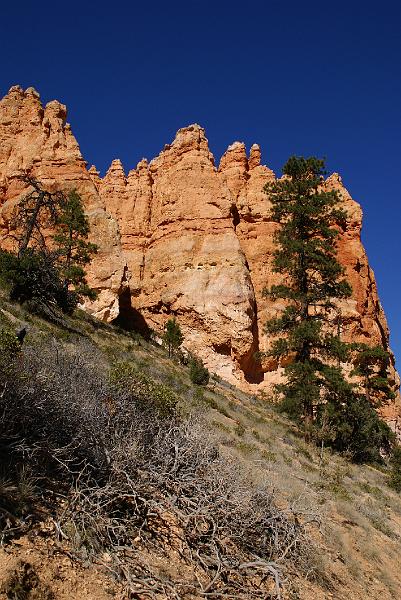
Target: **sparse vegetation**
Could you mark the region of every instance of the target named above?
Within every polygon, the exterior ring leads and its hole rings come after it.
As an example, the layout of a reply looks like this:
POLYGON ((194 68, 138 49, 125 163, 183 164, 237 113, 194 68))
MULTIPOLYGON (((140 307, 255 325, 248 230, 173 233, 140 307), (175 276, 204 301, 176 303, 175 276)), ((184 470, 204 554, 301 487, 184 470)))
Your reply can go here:
POLYGON ((24 561, 19 561, 18 565, 0 588, 0 593, 5 595, 8 600, 28 600, 32 599, 39 600, 57 600, 53 593, 46 584, 43 584, 32 565, 24 561))
POLYGON ((197 385, 207 385, 209 381, 209 371, 204 365, 201 359, 192 355, 189 362, 190 376, 191 382, 197 385))
POLYGON ((5 328, 0 330, 0 368, 3 369, 10 368, 13 360, 17 356, 21 349, 21 345, 15 333, 10 329, 5 328))
POLYGON ((390 481, 390 485, 396 492, 401 492, 401 446, 396 446, 393 451, 390 463, 391 463, 390 481))
MULTIPOLYGON (((215 381, 213 386, 192 385, 189 367, 168 359, 166 350, 81 313, 66 318, 64 329, 8 302, 0 313, 0 343, 6 351, 0 352, 0 527, 2 543, 12 547, 12 540, 29 532, 33 540, 44 518, 50 518, 54 531, 48 539, 67 551, 72 560, 101 565, 123 588, 125 597, 139 595, 159 600, 196 597, 227 598, 308 598, 320 593, 346 598, 349 590, 339 583, 338 574, 350 585, 369 577, 363 564, 384 539, 387 551, 378 575, 382 585, 397 589, 397 580, 386 566, 399 547, 398 517, 401 513, 401 500, 393 490, 381 493, 389 477, 385 461, 379 469, 351 464, 325 446, 319 449, 303 440, 302 430, 265 401, 239 391, 224 381, 215 381), (22 347, 14 334, 16 322, 29 321, 29 333, 22 347), (367 536, 357 558, 348 547, 348 535, 355 545, 362 534, 367 536)), ((11 592, 24 578, 18 568, 5 582, 11 592)), ((47 593, 38 573, 37 588, 47 593)))
POLYGON ((164 335, 163 336, 163 343, 167 348, 169 357, 172 357, 177 351, 181 345, 184 339, 181 329, 175 317, 170 319, 166 322, 164 335))
MULTIPOLYGON (((1 521, 3 539, 8 540, 33 526, 40 500, 45 495, 53 500, 52 516, 61 540, 67 540, 78 559, 98 559, 106 551, 111 558, 108 564, 119 576, 133 595, 140 589, 149 594, 159 594, 164 598, 176 598, 180 591, 243 598, 280 597, 284 573, 314 571, 312 544, 295 512, 278 509, 268 482, 256 482, 234 462, 219 451, 218 440, 199 416, 182 416, 178 408, 178 398, 168 387, 151 379, 126 360, 113 363, 108 377, 103 356, 89 341, 78 337, 67 348, 48 339, 38 339, 34 347, 26 346, 18 366, 10 355, 10 372, 2 371, 0 378, 0 443, 9 479, 1 486, 2 505, 7 507, 7 517, 1 521), (180 554, 193 573, 191 580, 179 578, 170 583, 151 569, 136 547, 138 538, 149 550, 158 551, 179 543, 180 554), (30 476, 21 476, 22 466, 30 476), (64 501, 60 504, 57 500, 61 493, 64 501)), ((246 455, 258 449, 244 442, 237 447, 246 455)))

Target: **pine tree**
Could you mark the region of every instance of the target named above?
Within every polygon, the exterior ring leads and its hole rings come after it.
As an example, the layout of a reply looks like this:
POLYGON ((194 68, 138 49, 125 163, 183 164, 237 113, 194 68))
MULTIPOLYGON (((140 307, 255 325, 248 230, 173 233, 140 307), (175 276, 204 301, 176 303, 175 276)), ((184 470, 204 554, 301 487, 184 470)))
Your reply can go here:
POLYGON ((165 332, 163 338, 164 343, 168 349, 168 354, 170 358, 180 346, 182 343, 184 338, 178 323, 174 317, 168 320, 165 326, 165 332))
POLYGON ((371 347, 363 343, 354 343, 349 345, 350 357, 353 357, 354 368, 351 372, 351 376, 358 376, 359 384, 350 386, 348 393, 342 397, 337 394, 329 395, 325 404, 320 406, 317 415, 317 420, 320 427, 319 435, 320 439, 338 451, 347 453, 354 462, 382 462, 382 456, 390 453, 395 440, 395 436, 387 424, 381 420, 374 407, 380 406, 382 399, 393 399, 395 395, 391 388, 387 373, 389 361, 389 354, 380 346, 371 347))
POLYGON ((85 296, 95 300, 96 294, 87 284, 84 266, 90 263, 92 257, 97 251, 97 245, 87 241, 90 230, 89 222, 83 208, 82 201, 78 193, 74 190, 65 197, 57 217, 56 226, 56 233, 52 236, 56 246, 55 252, 57 264, 64 288, 68 291, 72 285, 75 296, 79 299, 85 296))
POLYGON ((356 355, 354 359, 354 368, 351 374, 361 377, 366 401, 373 404, 380 405, 381 399, 394 399, 395 395, 391 388, 387 373, 389 362, 389 354, 380 346, 371 347, 363 343, 352 344, 352 350, 356 351, 356 355))
POLYGON ((394 442, 394 435, 387 424, 380 418, 371 403, 367 401, 364 394, 359 394, 352 388, 343 398, 338 394, 331 395, 324 404, 318 406, 316 418, 316 437, 323 443, 331 447, 338 452, 346 453, 353 462, 382 462, 382 454, 389 454, 394 442))
POLYGON ((328 326, 328 316, 335 307, 335 300, 350 297, 351 287, 343 277, 344 271, 336 257, 336 241, 339 234, 339 228, 345 224, 346 215, 339 205, 340 200, 337 192, 323 188, 324 161, 316 158, 291 157, 283 168, 284 177, 266 185, 265 190, 272 205, 270 216, 272 220, 280 225, 275 235, 277 247, 273 259, 273 270, 283 276, 283 283, 264 290, 264 294, 274 300, 283 299, 286 305, 280 316, 269 320, 266 324, 266 333, 276 336, 283 335, 273 342, 270 354, 278 359, 289 358, 284 368, 287 382, 276 387, 282 396, 282 408, 292 416, 303 420, 307 436, 315 417, 316 407, 330 396, 346 399, 352 387, 345 381, 339 364, 347 359, 348 346, 340 340, 338 331, 331 332, 328 326))
POLYGON ((84 266, 89 263, 96 250, 96 246, 87 241, 89 230, 89 224, 83 210, 81 199, 76 192, 71 192, 68 196, 61 191, 51 192, 44 189, 39 181, 29 176, 22 178, 24 182, 30 185, 31 191, 20 199, 16 205, 11 223, 11 236, 16 242, 17 253, 2 251, 0 255, 0 274, 6 283, 10 284, 10 298, 20 302, 31 301, 49 307, 58 307, 67 313, 71 313, 84 295, 94 300, 96 294, 86 284, 84 266))
POLYGON ((17 243, 18 255, 20 258, 28 248, 34 249, 43 252, 47 251, 47 246, 45 236, 45 230, 54 226, 57 220, 61 204, 64 200, 64 195, 60 192, 49 192, 42 187, 39 181, 32 177, 28 176, 24 176, 20 179, 32 188, 30 192, 21 198, 15 207, 10 224, 11 235, 17 243))

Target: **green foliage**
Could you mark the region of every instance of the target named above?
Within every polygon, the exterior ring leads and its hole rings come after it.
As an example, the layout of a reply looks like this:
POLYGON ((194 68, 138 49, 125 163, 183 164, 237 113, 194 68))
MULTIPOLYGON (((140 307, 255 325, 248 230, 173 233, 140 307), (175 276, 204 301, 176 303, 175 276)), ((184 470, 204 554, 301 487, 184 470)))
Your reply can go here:
POLYGON ((132 363, 124 362, 117 362, 113 367, 110 374, 111 382, 118 388, 131 393, 132 397, 138 408, 149 411, 155 411, 158 416, 165 418, 175 416, 177 412, 178 397, 169 387, 150 378, 136 368, 132 363))
POLYGON ((354 462, 382 462, 382 451, 389 453, 394 440, 394 435, 386 423, 380 419, 372 405, 364 396, 351 392, 346 395, 343 402, 339 402, 337 398, 333 398, 319 408, 316 423, 318 430, 317 437, 337 451, 346 453, 354 462))
POLYGON ((197 385, 208 385, 210 375, 208 369, 204 365, 201 359, 196 357, 192 356, 189 362, 190 372, 190 376, 191 382, 197 385))
POLYGON ((194 403, 200 405, 204 403, 205 401, 208 402, 208 399, 205 399, 205 397, 204 392, 202 388, 196 387, 193 393, 193 397, 194 403))
POLYGON ((21 345, 17 337, 14 332, 8 329, 0 329, 0 370, 3 375, 11 375, 11 373, 15 371, 17 365, 16 360, 21 351, 21 345))
POLYGON ((91 262, 92 257, 97 251, 97 246, 87 241, 88 236, 90 231, 89 222, 84 212, 81 198, 76 191, 72 191, 62 203, 56 222, 56 232, 53 237, 56 247, 55 251, 56 257, 56 262, 63 285, 68 289, 71 285, 80 300, 84 295, 92 300, 96 298, 96 293, 87 284, 85 277, 85 271, 83 267, 91 262))
POLYGON ((9 288, 10 280, 11 277, 9 273, 15 268, 15 256, 11 253, 7 251, 0 249, 0 280, 3 287, 9 288))
POLYGON ((266 185, 265 189, 272 204, 271 219, 281 225, 275 235, 275 241, 278 247, 274 253, 273 266, 274 271, 283 275, 285 283, 264 290, 264 294, 274 300, 283 299, 288 303, 280 315, 266 323, 266 332, 273 335, 284 335, 274 341, 270 354, 279 360, 289 355, 294 358, 285 367, 287 383, 278 387, 283 399, 283 408, 293 417, 302 419, 309 428, 314 417, 314 411, 324 395, 340 392, 344 384, 341 372, 328 367, 334 361, 345 360, 348 347, 342 343, 338 335, 327 333, 327 314, 335 307, 334 300, 348 297, 351 293, 351 287, 343 278, 343 269, 336 259, 336 239, 339 234, 339 226, 345 222, 345 214, 339 207, 339 198, 337 192, 322 189, 324 162, 316 158, 291 157, 283 168, 284 178, 266 185))
POLYGON ((391 468, 389 485, 396 491, 401 493, 401 446, 398 445, 394 447, 392 456, 390 462, 391 468))
POLYGON ((243 424, 239 422, 237 422, 237 423, 234 430, 236 435, 239 437, 243 437, 245 435, 246 431, 246 430, 243 424))
POLYGON ((163 337, 163 341, 164 345, 168 348, 169 357, 173 356, 176 352, 182 343, 184 339, 182 332, 178 323, 174 317, 168 320, 165 326, 165 331, 163 337))
POLYGON ((35 179, 26 178, 26 182, 33 188, 31 192, 22 198, 15 208, 11 224, 18 250, 17 254, 0 252, 0 276, 10 287, 10 299, 22 302, 36 300, 48 306, 58 307, 70 314, 85 295, 93 300, 97 296, 86 283, 84 266, 90 262, 92 256, 96 251, 96 245, 87 242, 90 227, 79 196, 74 190, 67 196, 61 192, 46 192, 35 179), (55 231, 49 248, 47 232, 50 228, 55 231))
POLYGON ((26 248, 19 256, 4 251, 0 252, 0 267, 1 277, 10 287, 10 299, 22 303, 33 300, 38 300, 49 306, 57 306, 67 313, 72 312, 78 302, 74 292, 71 292, 64 287, 51 256, 47 253, 30 248, 26 248))
POLYGON ((274 300, 284 300, 285 306, 280 315, 266 322, 266 333, 276 336, 269 354, 279 360, 286 358, 285 368, 286 382, 275 387, 282 397, 281 408, 291 417, 304 423, 305 435, 316 437, 337 450, 348 453, 354 461, 381 461, 381 451, 390 449, 392 441, 391 430, 380 419, 370 403, 370 394, 378 391, 390 398, 392 393, 386 375, 389 355, 380 347, 371 348, 365 345, 347 344, 340 339, 340 315, 334 301, 351 296, 351 287, 343 276, 345 271, 336 258, 336 243, 341 228, 345 226, 345 212, 339 207, 340 199, 336 190, 326 191, 323 186, 324 162, 316 158, 291 157, 283 168, 284 178, 266 185, 265 189, 272 205, 270 218, 281 225, 275 235, 276 249, 273 260, 273 270, 283 276, 283 283, 264 290, 264 294, 274 300), (354 356, 354 374, 363 378, 366 393, 361 396, 345 378, 340 363, 349 362, 354 356), (332 313, 338 313, 333 320, 332 313))
POLYGON ((379 406, 381 399, 394 399, 395 395, 391 388, 387 375, 389 362, 389 354, 380 346, 371 347, 362 343, 352 344, 352 349, 357 352, 354 361, 354 368, 351 374, 361 377, 364 388, 366 398, 370 401, 374 401, 379 406))
POLYGON ((18 355, 21 349, 21 345, 15 333, 7 329, 0 329, 0 351, 3 356, 5 354, 11 357, 18 355))

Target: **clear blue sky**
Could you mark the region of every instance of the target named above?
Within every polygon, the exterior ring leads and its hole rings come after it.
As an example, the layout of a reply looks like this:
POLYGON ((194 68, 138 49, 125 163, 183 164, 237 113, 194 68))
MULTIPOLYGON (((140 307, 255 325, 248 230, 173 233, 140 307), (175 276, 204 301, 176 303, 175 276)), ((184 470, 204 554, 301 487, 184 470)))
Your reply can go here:
POLYGON ((392 349, 401 360, 400 298, 401 294, 401 249, 399 232, 401 211, 400 182, 401 168, 401 1, 363 1, 256 0, 252 2, 193 0, 177 1, 49 2, 5 2, 1 10, 0 92, 2 96, 13 83, 37 88, 44 101, 56 98, 68 105, 70 122, 85 158, 104 172, 113 158, 120 157, 128 170, 144 156, 152 159, 181 127, 196 121, 206 128, 212 152, 218 160, 228 144, 238 139, 250 146, 254 142, 261 143, 264 161, 277 172, 290 154, 326 156, 329 171, 339 171, 352 195, 361 203, 364 211, 364 242, 377 279, 380 296, 390 324, 392 349))

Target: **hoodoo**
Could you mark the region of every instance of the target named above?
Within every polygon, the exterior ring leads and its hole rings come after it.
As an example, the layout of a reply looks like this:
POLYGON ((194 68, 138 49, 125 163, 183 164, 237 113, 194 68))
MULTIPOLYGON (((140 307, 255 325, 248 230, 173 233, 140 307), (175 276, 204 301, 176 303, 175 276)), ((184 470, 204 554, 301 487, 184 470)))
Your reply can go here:
MULTIPOLYGON (((179 130, 173 142, 149 163, 144 159, 126 175, 120 160, 113 160, 103 180, 94 165, 88 170, 66 118, 66 107, 55 100, 43 106, 36 90, 13 86, 0 103, 0 234, 2 247, 10 247, 9 224, 13 207, 25 190, 21 175, 30 174, 50 189, 77 189, 84 201, 91 225, 91 234, 100 248, 88 272, 90 284, 99 292, 97 300, 84 307, 100 319, 111 321, 118 319, 160 330, 171 314, 177 317, 185 337, 185 345, 199 355, 210 369, 236 385, 257 390, 267 388, 281 377, 280 366, 272 360, 256 361, 255 353, 267 349, 269 342, 263 326, 280 308, 279 304, 262 296, 262 289, 278 280, 272 270, 273 235, 277 225, 269 219, 269 206, 263 187, 276 176, 271 169, 261 164, 261 151, 257 144, 252 145, 248 157, 244 143, 234 142, 227 150, 216 167, 204 130, 196 124, 179 130)), ((340 302, 343 339, 379 344, 389 352, 389 334, 385 316, 378 297, 374 275, 361 242, 362 210, 345 189, 339 175, 333 174, 325 182, 326 188, 338 190, 347 214, 347 223, 339 238, 338 255, 353 290, 352 298, 340 302)), ((398 429, 401 411, 399 396, 380 410, 393 429, 398 429)), ((393 389, 398 389, 399 379, 391 357, 390 373, 393 389)))

